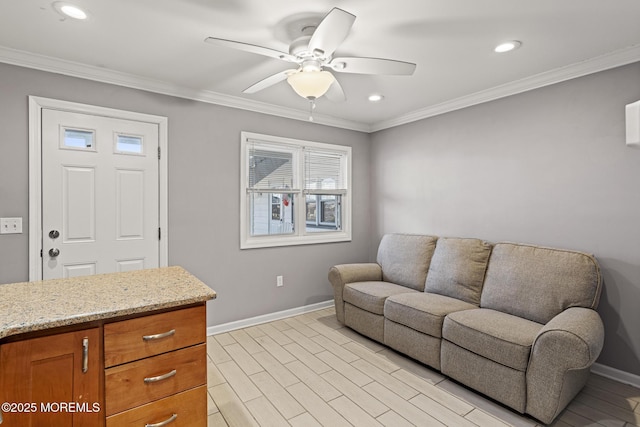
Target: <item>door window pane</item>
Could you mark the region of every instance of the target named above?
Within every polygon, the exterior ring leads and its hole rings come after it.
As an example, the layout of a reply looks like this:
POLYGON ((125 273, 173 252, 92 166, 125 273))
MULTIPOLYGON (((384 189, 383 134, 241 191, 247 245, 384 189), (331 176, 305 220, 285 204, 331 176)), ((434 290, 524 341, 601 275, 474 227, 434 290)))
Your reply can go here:
POLYGON ((281 201, 280 197, 276 195, 272 195, 272 214, 271 219, 274 220, 280 220, 281 218, 281 201))
POLYGON ((142 137, 134 136, 121 135, 117 135, 116 142, 116 152, 123 154, 135 154, 139 155, 143 154, 143 141, 142 137))
POLYGON ((95 151, 95 135, 94 131, 90 131, 73 129, 64 129, 64 136, 63 141, 65 149, 66 148, 82 150, 88 150, 95 151))

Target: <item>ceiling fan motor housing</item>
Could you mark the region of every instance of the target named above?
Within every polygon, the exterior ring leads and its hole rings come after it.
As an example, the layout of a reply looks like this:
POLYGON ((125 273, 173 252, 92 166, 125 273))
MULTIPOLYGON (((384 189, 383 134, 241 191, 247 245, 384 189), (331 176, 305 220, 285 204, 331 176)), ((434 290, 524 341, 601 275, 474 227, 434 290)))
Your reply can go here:
POLYGON ((289 53, 303 61, 309 59, 313 59, 319 62, 327 62, 331 59, 330 55, 326 57, 324 51, 317 49, 313 51, 309 51, 309 42, 311 38, 311 35, 303 35, 293 40, 290 45, 289 49, 289 53))

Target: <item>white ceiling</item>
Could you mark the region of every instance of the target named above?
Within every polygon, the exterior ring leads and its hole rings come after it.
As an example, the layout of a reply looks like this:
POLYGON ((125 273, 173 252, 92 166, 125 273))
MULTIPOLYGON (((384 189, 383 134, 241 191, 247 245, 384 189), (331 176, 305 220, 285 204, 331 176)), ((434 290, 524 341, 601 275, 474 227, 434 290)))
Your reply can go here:
POLYGON ((347 96, 347 102, 333 103, 321 97, 314 114, 317 122, 368 131, 383 128, 596 71, 640 60, 640 0, 292 0, 68 0, 90 12, 87 22, 61 18, 48 0, 2 0, 0 15, 0 61, 223 104, 302 119, 307 116, 308 102, 295 94, 285 81, 251 96, 241 91, 264 77, 291 67, 289 63, 204 43, 207 36, 237 40, 287 52, 292 36, 290 28, 301 19, 319 19, 335 6, 358 16, 350 33, 335 55, 381 57, 417 63, 413 77, 336 74, 347 96), (500 41, 522 40, 522 48, 506 54, 494 54, 493 49, 500 41), (366 96, 375 92, 384 94, 384 101, 373 105, 366 96))

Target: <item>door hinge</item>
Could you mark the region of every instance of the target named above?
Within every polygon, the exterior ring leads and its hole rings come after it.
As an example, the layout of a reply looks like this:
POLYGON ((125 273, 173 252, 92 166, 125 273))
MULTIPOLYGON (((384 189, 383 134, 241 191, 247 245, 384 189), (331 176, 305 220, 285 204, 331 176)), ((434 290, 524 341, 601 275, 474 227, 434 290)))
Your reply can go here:
POLYGON ((40 256, 42 259, 43 255, 43 251, 41 248, 40 252, 40 256))
POLYGON ((162 148, 158 147, 158 160, 162 159, 161 158, 161 149, 162 148))
POLYGON ((161 228, 158 228, 158 240, 161 240, 161 228))

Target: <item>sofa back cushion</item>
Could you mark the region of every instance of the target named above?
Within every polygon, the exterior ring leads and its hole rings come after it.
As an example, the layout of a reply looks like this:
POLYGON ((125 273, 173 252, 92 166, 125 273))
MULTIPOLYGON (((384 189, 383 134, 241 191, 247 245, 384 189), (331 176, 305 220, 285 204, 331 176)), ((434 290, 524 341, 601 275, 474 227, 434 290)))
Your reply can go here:
POLYGON ((499 243, 494 246, 489 262, 481 298, 481 307, 505 312, 544 324, 561 312, 570 307, 596 308, 600 297, 602 281, 598 264, 593 256, 580 252, 510 243, 499 243))
POLYGON ((382 239, 378 248, 377 261, 382 268, 383 281, 389 282, 408 287, 416 290, 423 291, 427 274, 432 256, 436 246, 437 237, 433 236, 404 234, 386 234, 382 239))
POLYGON ((477 239, 451 238, 439 238, 430 265, 426 281, 425 292, 434 293, 458 299, 479 306, 483 283, 488 262, 491 252, 491 245, 484 241, 477 239))

